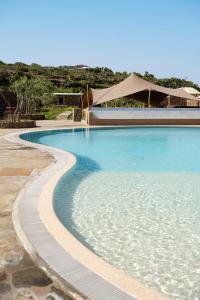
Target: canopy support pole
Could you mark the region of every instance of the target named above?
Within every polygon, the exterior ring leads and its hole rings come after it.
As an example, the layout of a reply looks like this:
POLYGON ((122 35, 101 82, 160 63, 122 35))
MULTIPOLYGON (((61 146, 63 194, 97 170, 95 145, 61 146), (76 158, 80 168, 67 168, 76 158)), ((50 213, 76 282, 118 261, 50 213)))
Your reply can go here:
POLYGON ((87 101, 88 107, 87 116, 87 120, 88 126, 90 122, 90 118, 89 107, 90 106, 89 99, 89 87, 87 84, 87 101))
POLYGON ((83 119, 83 95, 81 95, 81 119, 83 119))
POLYGON ((151 87, 149 87, 148 101, 148 108, 152 107, 151 106, 151 100, 150 102, 151 98, 151 87))
POLYGON ((89 102, 89 86, 87 84, 87 98, 88 110, 90 105, 89 102))
POLYGON ((168 108, 171 104, 171 98, 169 94, 168 97, 168 106, 167 104, 168 108))

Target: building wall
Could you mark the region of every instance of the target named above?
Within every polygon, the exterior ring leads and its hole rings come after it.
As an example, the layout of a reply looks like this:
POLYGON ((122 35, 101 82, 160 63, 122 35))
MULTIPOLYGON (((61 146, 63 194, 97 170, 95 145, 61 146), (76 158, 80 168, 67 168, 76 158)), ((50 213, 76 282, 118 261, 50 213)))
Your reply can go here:
POLYGON ((57 104, 59 105, 63 105, 72 106, 81 107, 81 96, 77 95, 57 95, 57 104))
MULTIPOLYGON (((199 101, 197 100, 191 100, 185 99, 174 97, 170 97, 170 102, 170 106, 183 107, 198 107, 199 105, 199 101)), ((162 103, 163 106, 168 106, 169 102, 169 100, 166 98, 162 103)))

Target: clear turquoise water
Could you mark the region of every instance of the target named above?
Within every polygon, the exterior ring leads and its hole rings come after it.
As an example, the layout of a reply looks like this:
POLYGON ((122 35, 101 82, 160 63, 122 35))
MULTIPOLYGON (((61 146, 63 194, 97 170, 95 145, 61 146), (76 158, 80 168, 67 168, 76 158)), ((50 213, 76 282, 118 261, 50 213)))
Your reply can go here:
POLYGON ((131 276, 177 299, 185 300, 200 299, 200 165, 200 128, 154 128, 121 128, 62 130, 26 134, 21 137, 31 141, 52 146, 72 152, 77 158, 77 164, 61 178, 54 192, 54 207, 57 215, 66 228, 72 232, 78 239, 93 251, 107 261, 131 276))

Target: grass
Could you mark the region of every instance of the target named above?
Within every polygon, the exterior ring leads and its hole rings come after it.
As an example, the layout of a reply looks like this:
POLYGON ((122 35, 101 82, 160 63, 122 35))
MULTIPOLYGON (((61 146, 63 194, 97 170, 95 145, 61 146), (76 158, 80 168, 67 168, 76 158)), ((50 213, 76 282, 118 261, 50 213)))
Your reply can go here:
POLYGON ((67 106, 59 106, 53 105, 48 107, 42 112, 44 112, 46 119, 51 120, 56 119, 57 116, 62 113, 68 111, 72 111, 73 109, 73 107, 67 106))

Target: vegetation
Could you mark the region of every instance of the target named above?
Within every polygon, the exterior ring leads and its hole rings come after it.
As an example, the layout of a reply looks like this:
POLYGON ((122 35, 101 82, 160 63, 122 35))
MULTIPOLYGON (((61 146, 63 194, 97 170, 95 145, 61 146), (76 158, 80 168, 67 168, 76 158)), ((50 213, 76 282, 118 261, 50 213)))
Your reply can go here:
MULTIPOLYGON (((111 86, 118 83, 128 77, 128 72, 114 72, 107 68, 99 68, 101 67, 92 68, 82 65, 73 66, 45 67, 35 63, 29 65, 19 62, 12 64, 8 64, 0 60, 0 91, 6 92, 13 91, 17 94, 17 107, 14 116, 14 120, 20 119, 20 115, 23 111, 28 114, 32 114, 39 111, 43 111, 47 106, 46 116, 50 118, 56 117, 57 113, 64 111, 60 108, 54 108, 52 105, 54 101, 53 97, 51 96, 52 92, 84 92, 87 88, 87 86, 94 88, 103 88, 111 86)), ((153 82, 164 87, 177 88, 185 86, 193 87, 200 91, 200 86, 190 81, 173 77, 171 78, 158 79, 152 74, 145 72, 144 74, 136 73, 139 76, 145 79, 153 82)), ((123 106, 128 104, 128 106, 141 106, 141 103, 133 99, 129 98, 129 100, 119 99, 103 105, 112 106, 123 106)))
POLYGON ((39 78, 31 78, 29 79, 25 76, 13 82, 10 88, 15 93, 17 97, 17 101, 16 108, 12 117, 12 122, 20 121, 20 117, 22 113, 29 115, 33 113, 38 111, 41 108, 53 102, 53 94, 52 96, 53 87, 52 83, 43 79, 39 78))
POLYGON ((130 97, 125 97, 127 98, 114 99, 116 100, 106 102, 106 103, 101 104, 101 107, 113 108, 118 107, 133 107, 142 108, 143 106, 143 102, 141 102, 130 97))
MULTIPOLYGON (((55 92, 63 92, 67 91, 74 92, 78 92, 85 91, 88 85, 93 88, 104 88, 118 83, 124 79, 129 75, 127 72, 114 72, 107 68, 102 68, 98 67, 94 68, 84 68, 84 65, 72 66, 46 67, 34 63, 29 65, 19 62, 14 63, 16 64, 7 64, 1 61, 0 62, 0 87, 3 86, 7 88, 12 85, 15 81, 25 76, 29 79, 34 78, 40 79, 46 81, 51 82, 55 92)), ((177 88, 185 86, 193 87, 200 90, 199 86, 191 81, 184 79, 174 78, 170 78, 158 79, 152 74, 145 72, 144 75, 137 73, 136 74, 159 85, 172 88, 177 88)))
POLYGON ((152 82, 158 85, 169 88, 174 88, 188 87, 192 87, 200 91, 200 86, 191 81, 185 80, 187 79, 182 79, 174 77, 168 78, 159 79, 154 76, 154 75, 149 73, 146 71, 143 76, 141 74, 137 73, 135 73, 144 79, 152 82))
POLYGON ((33 78, 40 78, 46 81, 49 81, 53 84, 55 92, 58 91, 66 91, 77 92, 84 91, 87 87, 88 84, 90 87, 99 88, 104 87, 115 84, 124 79, 127 75, 127 73, 113 73, 111 69, 105 68, 94 68, 84 69, 77 67, 59 66, 61 67, 45 67, 35 64, 28 65, 18 62, 14 64, 0 64, 0 86, 9 87, 14 81, 18 80, 22 77, 26 76, 28 79, 33 78))
POLYGON ((58 115, 67 111, 72 111, 73 109, 73 107, 67 106, 60 106, 53 105, 46 107, 44 110, 45 118, 50 120, 52 119, 56 119, 56 118, 58 115))

